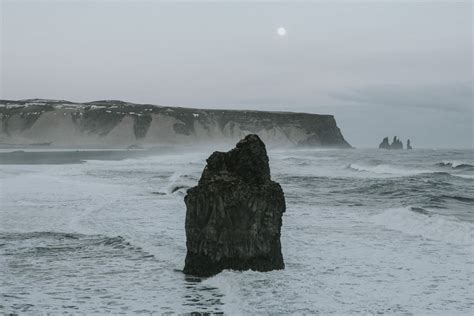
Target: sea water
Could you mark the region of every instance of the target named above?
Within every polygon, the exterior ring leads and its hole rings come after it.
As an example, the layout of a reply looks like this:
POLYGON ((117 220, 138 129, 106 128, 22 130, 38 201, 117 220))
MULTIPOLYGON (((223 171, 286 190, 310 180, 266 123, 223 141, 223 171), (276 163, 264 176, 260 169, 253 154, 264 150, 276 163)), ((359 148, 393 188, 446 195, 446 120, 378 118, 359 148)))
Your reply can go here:
POLYGON ((186 209, 183 201, 187 188, 196 185, 211 151, 195 149, 181 152, 160 151, 113 155, 96 153, 88 155, 81 151, 54 152, 37 150, 0 154, 0 254, 0 313, 182 313, 201 312, 239 314, 307 313, 334 314, 472 314, 474 310, 473 240, 474 210, 474 159, 472 150, 428 150, 394 151, 362 149, 347 150, 313 149, 269 150, 272 179, 280 183, 285 193, 287 210, 284 215, 281 237, 286 270, 263 273, 251 271, 225 271, 211 278, 195 278, 181 273, 186 255, 184 222, 186 209))

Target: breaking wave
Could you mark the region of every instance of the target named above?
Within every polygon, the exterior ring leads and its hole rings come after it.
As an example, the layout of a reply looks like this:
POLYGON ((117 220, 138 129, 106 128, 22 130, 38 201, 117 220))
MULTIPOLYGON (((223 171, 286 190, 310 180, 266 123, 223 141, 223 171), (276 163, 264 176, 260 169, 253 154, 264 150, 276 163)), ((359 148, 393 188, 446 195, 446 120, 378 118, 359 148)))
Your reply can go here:
POLYGON ((464 162, 458 161, 444 161, 434 164, 438 167, 446 167, 459 170, 474 170, 474 165, 469 164, 464 162))
POLYGON ((194 176, 186 174, 182 174, 182 173, 177 171, 170 176, 168 180, 168 184, 164 190, 165 191, 154 192, 152 193, 163 195, 178 194, 185 195, 188 189, 196 184, 197 180, 194 176))
POLYGON ((348 166, 348 169, 361 172, 368 172, 376 174, 382 174, 400 176, 407 176, 420 174, 427 173, 432 173, 433 171, 426 170, 412 169, 405 169, 385 164, 381 164, 373 166, 362 165, 353 163, 348 166))
POLYGON ((369 219, 375 224, 384 226, 389 229, 399 231, 406 234, 418 236, 428 239, 443 241, 454 244, 467 245, 473 245, 474 235, 474 227, 473 223, 460 221, 448 216, 444 216, 432 213, 428 210, 415 207, 406 207, 402 208, 394 208, 388 209, 381 213, 373 216, 369 219))
POLYGON ((88 257, 97 257, 109 255, 120 256, 137 256, 141 258, 150 257, 150 255, 142 250, 141 247, 134 246, 122 237, 118 236, 110 237, 102 235, 88 235, 73 233, 51 232, 48 231, 44 232, 14 233, 0 233, 0 244, 2 247, 2 254, 7 255, 48 256, 57 256, 61 253, 69 252, 71 255, 80 253, 87 254, 88 257))
POLYGON ((453 174, 453 176, 458 177, 465 179, 474 179, 474 175, 460 174, 453 174))

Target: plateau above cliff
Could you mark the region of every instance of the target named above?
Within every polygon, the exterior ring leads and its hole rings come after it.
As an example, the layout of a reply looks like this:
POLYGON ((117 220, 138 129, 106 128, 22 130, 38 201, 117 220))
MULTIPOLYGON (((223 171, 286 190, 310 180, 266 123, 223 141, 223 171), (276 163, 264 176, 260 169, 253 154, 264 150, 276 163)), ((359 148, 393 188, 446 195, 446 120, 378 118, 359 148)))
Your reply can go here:
POLYGON ((322 147, 332 147, 349 148, 350 146, 344 138, 332 115, 322 115, 305 113, 201 109, 160 106, 148 104, 135 104, 127 102, 110 100, 83 103, 55 100, 30 99, 17 101, 0 100, 0 143, 21 145, 48 144, 55 146, 103 146, 107 147, 136 145, 149 146, 160 144, 189 144, 219 142, 233 142, 251 133, 259 135, 266 143, 276 146, 281 145, 285 146, 292 145, 322 147))

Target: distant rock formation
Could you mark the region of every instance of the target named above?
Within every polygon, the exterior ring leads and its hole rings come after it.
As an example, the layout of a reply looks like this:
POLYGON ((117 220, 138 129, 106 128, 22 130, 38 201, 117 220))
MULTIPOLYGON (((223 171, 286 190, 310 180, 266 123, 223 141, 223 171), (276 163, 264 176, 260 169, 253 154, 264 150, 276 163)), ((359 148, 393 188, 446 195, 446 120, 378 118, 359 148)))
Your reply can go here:
POLYGON ((278 112, 239 110, 226 110, 200 109, 160 106, 148 104, 135 104, 127 102, 111 100, 82 103, 54 100, 31 99, 15 101, 9 100, 0 100, 0 144, 28 145, 34 143, 51 143, 51 146, 80 146, 126 148, 134 145, 143 147, 161 145, 187 145, 216 143, 233 144, 249 133, 257 134, 269 146, 299 146, 351 148, 344 138, 333 116, 307 113, 278 112))
POLYGON ((380 142, 379 149, 390 149, 389 138, 387 137, 385 137, 381 143, 380 142))
POLYGON ((403 144, 401 140, 396 137, 398 136, 394 136, 392 143, 390 147, 392 148, 390 149, 403 149, 403 144))
POLYGON ((224 269, 268 271, 285 268, 281 251, 280 234, 283 214, 286 208, 284 194, 279 184, 271 180, 268 158, 265 146, 257 135, 252 134, 239 141, 234 149, 228 152, 214 152, 207 160, 207 164, 197 186, 188 190, 185 202, 187 208, 185 225, 187 241, 187 253, 185 261, 184 273, 199 276, 210 276, 218 273, 224 269))
POLYGON ((411 143, 409 138, 407 141, 407 150, 412 150, 412 148, 411 143))
POLYGON ((379 148, 380 149, 403 149, 403 144, 401 140, 396 137, 398 136, 394 136, 392 143, 391 145, 389 142, 389 138, 387 137, 383 138, 383 141, 380 143, 379 148))

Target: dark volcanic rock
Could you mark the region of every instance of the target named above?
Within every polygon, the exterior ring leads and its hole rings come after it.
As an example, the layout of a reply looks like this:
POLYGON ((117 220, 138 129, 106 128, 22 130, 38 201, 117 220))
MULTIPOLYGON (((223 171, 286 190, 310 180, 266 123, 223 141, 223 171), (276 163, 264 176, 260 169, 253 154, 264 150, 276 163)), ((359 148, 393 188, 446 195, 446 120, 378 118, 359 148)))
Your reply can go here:
POLYGON ((218 273, 224 269, 268 271, 285 268, 281 251, 280 234, 283 214, 286 208, 284 194, 279 184, 271 180, 268 158, 265 146, 258 136, 252 134, 239 141, 236 147, 227 153, 215 152, 207 159, 207 165, 197 186, 188 190, 185 199, 187 209, 186 218, 187 254, 185 262, 184 273, 199 276, 210 276, 218 273))
POLYGON ((403 149, 403 144, 401 140, 396 137, 398 136, 394 136, 393 141, 390 147, 392 149, 403 149))
POLYGON ((379 149, 403 149, 403 144, 401 140, 396 137, 398 136, 394 136, 394 137, 391 145, 389 142, 389 141, 388 137, 385 137, 379 146, 379 149))
POLYGON ((381 143, 380 142, 379 149, 390 149, 390 146, 388 137, 385 137, 381 143))

